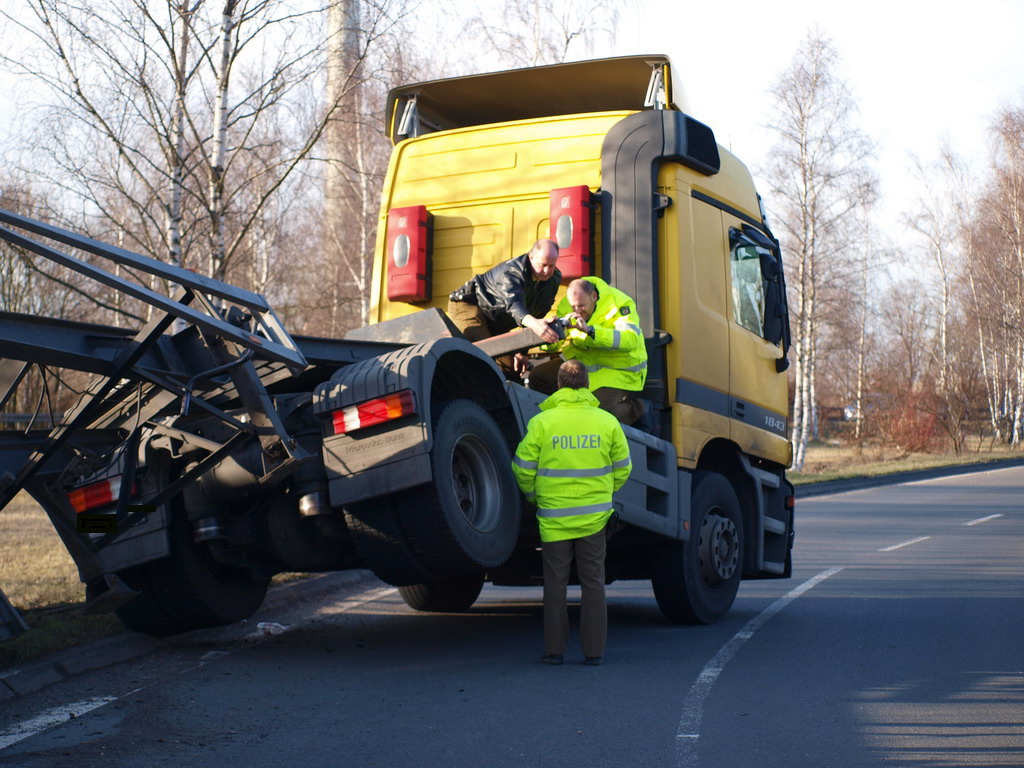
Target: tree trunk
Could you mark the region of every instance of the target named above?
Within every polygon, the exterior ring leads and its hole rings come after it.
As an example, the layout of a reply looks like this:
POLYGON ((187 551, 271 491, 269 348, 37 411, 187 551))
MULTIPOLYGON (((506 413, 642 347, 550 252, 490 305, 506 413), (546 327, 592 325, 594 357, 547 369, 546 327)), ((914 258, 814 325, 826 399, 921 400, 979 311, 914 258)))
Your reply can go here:
MULTIPOLYGON (((362 178, 350 179, 350 173, 361 176, 361 166, 364 161, 358 142, 361 117, 359 109, 360 27, 361 10, 359 0, 336 0, 329 7, 329 25, 327 99, 329 107, 337 115, 329 120, 326 135, 328 160, 325 187, 325 255, 336 282, 331 288, 330 326, 332 334, 339 334, 345 324, 342 314, 344 305, 353 300, 364 301, 359 279, 353 279, 353 265, 364 261, 361 251, 363 221, 357 221, 358 215, 354 208, 361 207, 360 192, 362 178), (351 140, 354 121, 357 146, 353 147, 351 140), (357 193, 353 201, 353 190, 357 193)), ((361 318, 368 314, 361 310, 361 318)))
MULTIPOLYGON (((178 6, 177 12, 181 27, 179 46, 175 72, 175 99, 169 137, 172 143, 169 153, 170 198, 165 211, 166 236, 170 263, 178 267, 183 266, 181 235, 183 211, 185 160, 185 122, 187 87, 187 65, 191 27, 191 14, 187 0, 182 0, 178 6)), ((184 330, 186 323, 177 317, 172 324, 172 332, 184 330)), ((147 303, 147 321, 152 319, 153 307, 147 303)))
POLYGON ((209 256, 209 273, 211 277, 221 280, 225 278, 226 264, 225 206, 224 196, 227 137, 227 103, 230 80, 232 32, 234 28, 237 0, 225 0, 222 12, 219 39, 219 62, 216 72, 217 82, 213 105, 213 123, 212 144, 209 171, 209 211, 211 230, 211 250, 209 256))
POLYGON ((860 296, 858 304, 859 313, 854 407, 855 412, 854 429, 854 436, 860 446, 863 433, 863 426, 864 414, 863 405, 865 365, 865 350, 867 333, 868 307, 869 265, 871 260, 872 250, 869 238, 867 252, 861 264, 860 296))

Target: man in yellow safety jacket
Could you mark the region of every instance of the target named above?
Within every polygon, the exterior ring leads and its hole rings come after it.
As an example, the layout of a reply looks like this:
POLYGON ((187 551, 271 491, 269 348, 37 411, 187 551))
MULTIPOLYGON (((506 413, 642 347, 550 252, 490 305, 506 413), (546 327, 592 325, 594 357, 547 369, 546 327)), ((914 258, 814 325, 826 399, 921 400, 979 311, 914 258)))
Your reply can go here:
MULTIPOLYGON (((596 277, 586 277, 572 281, 556 310, 567 326, 566 339, 558 345, 550 345, 547 349, 559 349, 564 359, 577 359, 584 363, 590 376, 590 385, 602 408, 610 412, 623 424, 632 425, 644 414, 644 404, 637 394, 644 388, 647 372, 647 350, 635 303, 628 295, 596 277)), ((530 387, 542 392, 554 392, 554 380, 560 359, 536 367, 529 375, 530 387)))
POLYGON ((586 366, 572 359, 562 364, 557 377, 559 389, 540 404, 541 412, 529 421, 527 434, 519 444, 513 462, 513 470, 521 490, 537 507, 544 573, 544 663, 561 664, 568 639, 566 592, 572 560, 575 555, 581 590, 581 641, 586 665, 601 664, 607 633, 605 590, 606 525, 612 514, 612 494, 626 482, 631 470, 629 448, 621 426, 612 415, 598 408, 598 401, 589 390, 586 366))

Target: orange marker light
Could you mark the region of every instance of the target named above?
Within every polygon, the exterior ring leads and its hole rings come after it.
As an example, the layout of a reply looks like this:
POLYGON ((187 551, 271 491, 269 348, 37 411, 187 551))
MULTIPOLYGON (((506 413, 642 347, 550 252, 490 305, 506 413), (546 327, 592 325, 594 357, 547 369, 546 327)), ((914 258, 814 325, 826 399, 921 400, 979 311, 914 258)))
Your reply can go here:
POLYGON ((342 409, 332 413, 334 434, 345 434, 416 413, 414 396, 411 390, 404 390, 342 409))
POLYGON ((73 490, 67 494, 69 501, 76 513, 81 513, 112 504, 116 502, 120 494, 121 484, 121 476, 110 478, 73 490))

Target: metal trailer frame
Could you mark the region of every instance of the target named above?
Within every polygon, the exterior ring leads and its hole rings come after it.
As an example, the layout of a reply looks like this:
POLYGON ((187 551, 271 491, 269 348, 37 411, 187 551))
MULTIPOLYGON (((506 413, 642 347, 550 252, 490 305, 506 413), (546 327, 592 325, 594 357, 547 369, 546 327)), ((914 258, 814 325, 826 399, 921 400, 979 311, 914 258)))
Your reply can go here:
MULTIPOLYGON (((97 538, 79 530, 73 510, 43 506, 84 578, 106 577, 109 588, 115 588, 98 552, 145 519, 148 511, 167 501, 245 442, 258 441, 263 452, 279 458, 261 481, 282 478, 312 457, 288 432, 267 388, 301 374, 313 366, 339 366, 401 346, 376 342, 340 342, 322 339, 293 340, 263 296, 0 208, 0 239, 138 300, 154 309, 151 321, 138 331, 6 312, 0 313, 0 408, 8 402, 33 366, 72 369, 95 374, 97 379, 51 430, 0 431, 0 511, 45 468, 59 466, 97 440, 118 441, 124 446, 123 483, 132 488, 142 428, 199 441, 209 453, 170 484, 129 507, 129 493, 117 499, 117 530, 97 538), (162 422, 165 415, 201 409, 227 425, 229 438, 217 440, 185 434, 162 422), (179 287, 172 299, 124 276, 103 269, 84 255, 125 267, 131 274, 166 279, 179 287), (230 414, 226 405, 240 403, 244 416, 230 414), (69 246, 83 255, 73 255, 43 241, 69 246)), ((0 624, 11 634, 24 632, 24 622, 0 591, 0 624)))

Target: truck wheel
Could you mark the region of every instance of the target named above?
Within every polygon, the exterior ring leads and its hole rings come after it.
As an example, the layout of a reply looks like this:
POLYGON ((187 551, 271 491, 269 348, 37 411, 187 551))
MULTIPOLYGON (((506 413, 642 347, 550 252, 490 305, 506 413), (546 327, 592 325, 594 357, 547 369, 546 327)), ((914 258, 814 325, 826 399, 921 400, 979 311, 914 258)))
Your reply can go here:
POLYGON ((652 576, 652 586, 659 607, 666 617, 677 623, 711 624, 722 619, 732 606, 742 577, 743 563, 742 523, 739 504, 734 488, 723 475, 713 472, 697 472, 694 477, 694 490, 692 495, 693 525, 690 540, 669 543, 656 559, 652 576))
POLYGON ((484 577, 480 576, 463 579, 440 581, 399 587, 399 593, 408 606, 418 611, 435 612, 462 612, 471 607, 478 597, 484 584, 484 577))
POLYGON ((357 549, 369 568, 381 579, 396 586, 412 586, 471 576, 505 563, 517 543, 520 523, 520 503, 518 489, 511 468, 511 454, 502 433, 488 413, 473 401, 458 400, 445 403, 435 414, 433 421, 434 442, 431 457, 433 484, 401 491, 383 498, 351 504, 346 509, 346 517, 357 549))
POLYGON ((434 443, 431 455, 433 485, 408 491, 412 504, 403 519, 407 540, 427 569, 444 578, 475 575, 482 570, 499 566, 510 557, 518 540, 521 518, 521 505, 518 487, 511 470, 512 457, 504 436, 492 418, 480 405, 468 400, 456 400, 443 404, 434 418, 434 443))
POLYGON ((126 627, 135 631, 162 637, 192 630, 230 624, 249 617, 258 610, 266 595, 269 579, 255 578, 243 571, 227 568, 214 561, 204 546, 193 543, 184 509, 174 510, 169 532, 172 553, 167 557, 137 566, 118 574, 128 586, 143 593, 115 611, 126 627))
POLYGON ((358 553, 376 576, 387 583, 398 586, 415 585, 435 578, 435 574, 428 571, 408 544, 402 526, 402 511, 416 513, 418 506, 404 491, 381 498, 349 504, 344 510, 351 537, 358 553))

